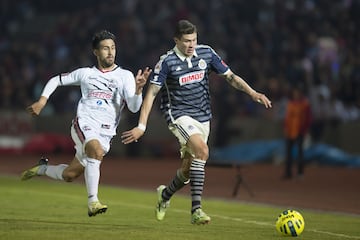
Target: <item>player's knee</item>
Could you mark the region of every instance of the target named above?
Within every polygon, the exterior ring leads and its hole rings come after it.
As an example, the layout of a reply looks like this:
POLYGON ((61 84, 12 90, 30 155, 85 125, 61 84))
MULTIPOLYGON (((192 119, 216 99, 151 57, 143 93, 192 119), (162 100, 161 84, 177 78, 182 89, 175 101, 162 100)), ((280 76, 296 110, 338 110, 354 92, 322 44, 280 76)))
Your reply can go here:
POLYGON ((88 157, 99 160, 100 161, 102 161, 104 155, 104 151, 102 149, 98 149, 93 151, 92 151, 88 153, 87 154, 88 157))
POLYGON ((80 174, 76 172, 72 171, 64 171, 62 176, 65 182, 73 182, 80 174))
POLYGON ((200 159, 206 161, 208 159, 209 155, 209 150, 207 145, 204 145, 200 147, 195 151, 195 157, 196 159, 200 159))
POLYGON ((68 175, 63 174, 63 178, 65 182, 73 182, 75 178, 74 176, 68 175))
POLYGON ((87 156, 87 157, 99 160, 101 161, 103 158, 104 154, 105 154, 103 149, 100 143, 96 140, 92 140, 88 142, 85 147, 85 152, 87 156))
POLYGON ((93 158, 98 160, 101 161, 103 160, 104 152, 103 151, 100 151, 96 152, 95 156, 93 156, 93 158))

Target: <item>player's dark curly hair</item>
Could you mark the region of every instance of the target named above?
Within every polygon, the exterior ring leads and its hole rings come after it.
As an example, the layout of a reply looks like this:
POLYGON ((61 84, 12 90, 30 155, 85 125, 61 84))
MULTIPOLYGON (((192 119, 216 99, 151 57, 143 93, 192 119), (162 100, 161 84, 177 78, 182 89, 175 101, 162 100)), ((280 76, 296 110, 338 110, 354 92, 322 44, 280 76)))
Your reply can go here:
POLYGON ((179 39, 185 34, 191 34, 197 32, 197 30, 196 26, 189 21, 187 20, 179 20, 177 24, 175 30, 174 37, 178 38, 179 39))
POLYGON ((98 49, 99 45, 99 44, 102 40, 111 39, 115 42, 116 38, 114 34, 106 30, 102 30, 94 34, 92 41, 92 48, 94 49, 98 49))

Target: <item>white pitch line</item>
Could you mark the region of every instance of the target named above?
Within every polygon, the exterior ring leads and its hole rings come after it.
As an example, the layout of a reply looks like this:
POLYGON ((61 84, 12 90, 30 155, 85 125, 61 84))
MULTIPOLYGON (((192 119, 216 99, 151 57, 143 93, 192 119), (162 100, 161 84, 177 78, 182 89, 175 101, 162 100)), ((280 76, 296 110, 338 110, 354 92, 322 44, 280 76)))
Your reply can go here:
POLYGON ((306 231, 309 231, 317 233, 329 235, 334 236, 345 238, 354 239, 360 239, 360 236, 351 236, 344 234, 336 233, 325 231, 313 229, 310 229, 306 231))
MULTIPOLYGON (((243 223, 256 225, 260 226, 273 227, 274 225, 267 222, 256 221, 252 220, 248 220, 240 218, 226 216, 215 214, 210 214, 212 218, 213 217, 225 220, 241 222, 243 223)), ((344 234, 318 230, 314 229, 308 229, 307 227, 306 231, 310 231, 313 232, 332 236, 345 238, 352 239, 358 239, 360 240, 360 236, 352 236, 344 234)), ((154 208, 147 205, 137 204, 131 204, 123 202, 116 202, 115 205, 119 205, 129 207, 139 208, 146 209, 152 209, 154 208)), ((183 213, 188 214, 188 211, 177 209, 171 208, 170 212, 171 211, 179 213, 183 213)))
MULTIPOLYGON (((212 218, 213 217, 225 220, 241 222, 243 223, 256 225, 261 226, 272 227, 275 225, 267 222, 256 221, 252 220, 248 220, 240 218, 226 216, 215 214, 210 214, 212 218)), ((358 239, 360 240, 360 236, 352 236, 344 234, 318 230, 314 229, 311 229, 307 228, 306 231, 329 235, 332 236, 345 238, 352 239, 358 239)), ((131 204, 122 202, 118 202, 116 203, 123 206, 140 208, 147 209, 151 209, 154 207, 150 207, 146 205, 135 204, 131 204)), ((171 211, 179 213, 188 213, 188 211, 177 209, 172 208, 171 211)))
MULTIPOLYGON (((212 217, 219 218, 225 220, 235 221, 244 223, 257 225, 260 226, 266 226, 266 227, 270 226, 272 227, 274 225, 267 222, 256 221, 252 220, 247 220, 245 219, 226 216, 215 214, 211 214, 212 217)), ((309 231, 321 234, 332 236, 345 238, 350 239, 358 239, 360 240, 360 236, 352 236, 340 233, 337 233, 325 231, 314 229, 308 229, 307 227, 306 231, 309 231)), ((63 198, 74 198, 78 199, 82 198, 82 197, 74 195, 68 195, 59 193, 51 192, 52 193, 47 192, 37 191, 33 189, 26 189, 27 192, 33 192, 37 194, 44 195, 52 196, 53 197, 57 196, 63 198)), ((117 201, 113 203, 110 204, 112 205, 116 205, 130 207, 146 209, 154 209, 148 205, 138 204, 134 204, 123 202, 117 201)), ((177 209, 172 208, 171 211, 179 213, 184 213, 188 214, 188 211, 177 209)), ((18 192, 16 189, 10 190, 7 189, 7 191, 18 192)))

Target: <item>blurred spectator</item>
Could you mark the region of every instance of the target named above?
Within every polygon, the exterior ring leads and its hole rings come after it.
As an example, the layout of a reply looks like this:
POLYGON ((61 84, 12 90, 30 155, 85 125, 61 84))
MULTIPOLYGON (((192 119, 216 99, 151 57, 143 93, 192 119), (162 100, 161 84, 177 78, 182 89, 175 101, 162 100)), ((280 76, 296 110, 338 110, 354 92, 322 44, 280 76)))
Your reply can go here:
MULTIPOLYGON (((189 0, 166 1, 106 0, 87 0, 50 2, 46 0, 28 1, 22 0, 18 1, 4 0, 0 3, 0 84, 2 91, 0 109, 13 110, 22 110, 31 102, 38 97, 38 88, 46 84, 40 79, 49 79, 51 72, 60 72, 86 65, 91 65, 88 40, 93 32, 100 29, 109 29, 117 35, 121 46, 127 46, 117 50, 122 57, 117 64, 134 71, 145 66, 153 66, 159 54, 172 46, 167 40, 172 37, 171 27, 179 18, 188 18, 199 27, 199 45, 205 35, 209 43, 219 51, 228 62, 232 62, 234 72, 242 72, 245 79, 257 89, 275 97, 273 114, 266 113, 244 96, 231 96, 232 92, 225 89, 217 89, 217 93, 227 94, 227 104, 237 104, 236 109, 243 109, 240 115, 281 119, 284 112, 285 93, 291 84, 301 83, 312 92, 310 96, 311 105, 314 105, 315 124, 321 125, 334 118, 344 122, 360 120, 360 50, 359 46, 360 0, 340 0, 330 4, 324 0, 309 0, 303 1, 283 0, 252 1, 226 0, 193 1, 189 0), (325 87, 330 91, 319 96, 317 90, 325 87)), ((48 114, 72 112, 78 97, 70 91, 60 91, 53 96, 53 105, 48 114)), ((226 119, 226 112, 218 113, 214 111, 215 122, 219 114, 226 119)), ((321 138, 321 133, 314 133, 317 137, 321 138)))
POLYGON ((287 104, 285 117, 284 122, 284 131, 286 142, 286 153, 284 179, 289 179, 293 176, 292 172, 294 156, 294 150, 297 150, 297 175, 301 177, 304 173, 304 161, 303 157, 304 151, 304 140, 308 133, 310 127, 311 121, 311 112, 310 105, 308 99, 304 96, 304 91, 300 86, 296 86, 291 89, 290 98, 287 104), (296 145, 296 149, 294 148, 296 145))

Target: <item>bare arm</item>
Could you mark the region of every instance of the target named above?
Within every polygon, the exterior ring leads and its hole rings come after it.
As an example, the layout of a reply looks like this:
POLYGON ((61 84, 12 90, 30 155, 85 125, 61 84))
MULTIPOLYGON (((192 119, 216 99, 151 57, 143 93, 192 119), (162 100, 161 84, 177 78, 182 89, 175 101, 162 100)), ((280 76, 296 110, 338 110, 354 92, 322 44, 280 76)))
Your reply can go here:
POLYGON ((127 101, 128 107, 130 111, 135 113, 136 112, 139 110, 142 103, 142 91, 145 84, 152 70, 150 68, 146 67, 143 72, 140 68, 138 71, 136 76, 135 77, 135 95, 128 98, 127 101))
POLYGON ((141 108, 139 120, 139 125, 136 127, 128 131, 123 132, 121 136, 123 144, 127 144, 136 141, 144 134, 149 116, 153 105, 153 103, 161 87, 155 84, 150 84, 149 86, 141 108))
POLYGON ((42 96, 41 96, 38 101, 29 106, 28 106, 26 110, 32 115, 34 116, 38 116, 42 110, 45 106, 47 102, 48 99, 46 97, 42 96))
POLYGON ((50 96, 56 89, 60 84, 59 75, 58 76, 52 77, 46 84, 42 92, 41 96, 38 101, 34 102, 32 105, 28 106, 26 110, 32 115, 37 117, 45 106, 50 96))
POLYGON ((152 71, 149 67, 147 67, 142 71, 140 68, 138 71, 136 77, 135 75, 136 90, 135 94, 138 95, 142 94, 142 92, 144 85, 145 85, 148 78, 152 71))
POLYGON ((271 102, 264 94, 258 92, 251 88, 247 82, 243 79, 237 75, 235 74, 230 70, 224 76, 229 84, 235 88, 242 91, 246 93, 255 101, 261 104, 265 105, 266 108, 270 108, 272 107, 271 102))

